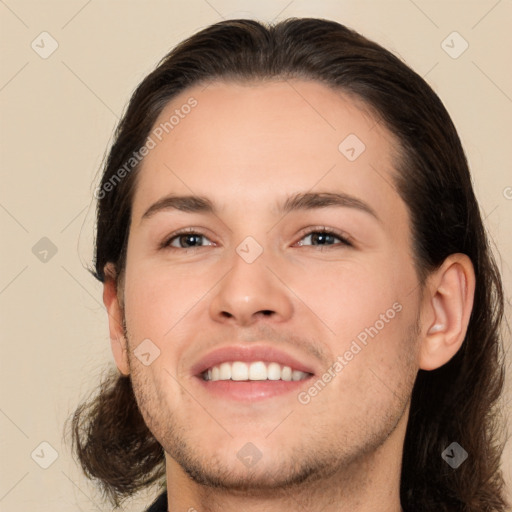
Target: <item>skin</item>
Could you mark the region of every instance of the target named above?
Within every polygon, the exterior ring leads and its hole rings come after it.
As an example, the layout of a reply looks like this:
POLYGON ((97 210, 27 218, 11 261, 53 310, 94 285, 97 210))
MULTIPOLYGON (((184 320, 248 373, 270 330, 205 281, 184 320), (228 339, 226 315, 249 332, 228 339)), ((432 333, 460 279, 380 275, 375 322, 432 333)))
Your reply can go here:
POLYGON ((448 362, 462 345, 473 303, 474 273, 470 260, 463 254, 452 254, 421 288, 415 271, 408 209, 392 185, 397 141, 358 101, 318 83, 297 80, 246 84, 217 82, 184 91, 168 104, 156 124, 166 120, 192 96, 199 104, 144 158, 134 196, 125 273, 119 281, 109 263, 104 291, 114 358, 121 373, 131 376, 138 404, 149 428, 165 449, 169 510, 225 511, 400 511, 399 486, 402 451, 413 384, 419 369, 432 370, 448 362), (350 348, 352 341, 397 303, 402 308, 307 405, 299 403, 295 392, 257 402, 243 403, 210 396, 191 373, 189 368, 211 349, 236 343, 274 345, 313 365, 317 378, 350 348), (355 208, 336 206, 279 214, 276 206, 297 192, 345 192, 369 204, 380 220, 355 208), (145 210, 168 193, 207 196, 218 208, 217 215, 168 209, 142 220, 145 210), (316 242, 303 231, 324 226, 349 236, 354 245, 348 247, 337 238, 316 242), (356 134, 367 149, 351 162, 337 148, 348 134, 356 134), (161 353, 148 367, 141 363, 132 351, 148 337, 161 353), (192 239, 193 248, 183 249, 188 239, 174 239, 175 250, 158 246, 178 230, 189 227, 205 236, 192 239), (250 265, 235 250, 250 235, 264 252, 250 265), (249 469, 236 456, 246 443, 254 444, 262 458, 249 469))

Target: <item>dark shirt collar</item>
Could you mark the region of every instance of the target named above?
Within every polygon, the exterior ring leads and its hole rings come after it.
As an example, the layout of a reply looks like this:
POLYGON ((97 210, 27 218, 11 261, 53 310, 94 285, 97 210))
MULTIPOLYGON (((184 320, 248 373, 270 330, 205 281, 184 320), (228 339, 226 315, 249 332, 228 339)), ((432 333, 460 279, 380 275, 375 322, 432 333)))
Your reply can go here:
POLYGON ((168 512, 167 505, 168 507, 167 498, 167 491, 162 492, 158 497, 151 505, 146 511, 147 512, 168 512))

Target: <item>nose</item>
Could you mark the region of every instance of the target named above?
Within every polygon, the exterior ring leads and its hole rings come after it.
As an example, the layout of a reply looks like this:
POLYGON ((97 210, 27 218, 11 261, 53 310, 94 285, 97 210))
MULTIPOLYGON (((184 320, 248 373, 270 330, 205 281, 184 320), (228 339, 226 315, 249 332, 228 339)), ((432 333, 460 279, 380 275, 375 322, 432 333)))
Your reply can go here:
POLYGON ((251 263, 244 260, 237 252, 230 258, 231 268, 214 289, 210 305, 210 316, 215 322, 230 323, 239 326, 249 326, 264 319, 274 323, 280 323, 289 319, 293 314, 292 292, 279 274, 278 265, 275 260, 270 267, 270 262, 265 252, 251 263))

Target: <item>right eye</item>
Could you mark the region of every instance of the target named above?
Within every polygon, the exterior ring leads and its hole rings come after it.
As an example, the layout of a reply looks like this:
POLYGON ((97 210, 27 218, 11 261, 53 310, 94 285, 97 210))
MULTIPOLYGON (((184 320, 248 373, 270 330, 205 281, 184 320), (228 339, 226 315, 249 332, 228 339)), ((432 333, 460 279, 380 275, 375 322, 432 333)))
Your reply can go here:
MULTIPOLYGON (((198 232, 190 230, 182 230, 181 232, 175 233, 162 244, 161 247, 163 249, 167 248, 176 249, 192 249, 206 246, 201 243, 202 240, 209 240, 206 236, 198 232)), ((215 245, 211 243, 205 245, 215 245)))

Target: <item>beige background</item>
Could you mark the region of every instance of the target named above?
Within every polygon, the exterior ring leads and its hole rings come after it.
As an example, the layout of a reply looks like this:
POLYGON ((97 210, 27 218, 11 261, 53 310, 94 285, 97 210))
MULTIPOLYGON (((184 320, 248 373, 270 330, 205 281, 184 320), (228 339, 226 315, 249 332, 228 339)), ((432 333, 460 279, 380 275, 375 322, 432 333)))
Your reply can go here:
MULTIPOLYGON (((44 2, 7 0, 0 2, 2 56, 0 74, 0 107, 2 112, 0 214, 2 245, 0 272, 1 344, 0 447, 0 511, 56 512, 110 510, 76 466, 62 437, 62 425, 79 401, 97 383, 102 370, 113 363, 108 340, 107 319, 101 300, 101 287, 84 269, 92 260, 94 209, 92 196, 99 166, 115 125, 134 88, 172 46, 200 28, 225 18, 254 17, 269 20, 297 16, 327 17, 342 22, 397 53, 432 85, 444 102, 457 127, 470 160, 477 197, 498 251, 510 308, 512 245, 512 203, 511 142, 512 82, 510 61, 512 6, 511 0, 445 1, 417 0, 377 1, 245 1, 213 0, 169 1, 127 1, 81 0, 44 2), (442 49, 441 42, 455 30, 470 44, 464 53, 454 60, 442 49), (45 30, 59 43, 56 51, 44 60, 30 45, 45 30), (30 456, 45 441, 58 452, 58 457, 48 469, 42 469, 30 456), (31 249, 43 237, 48 237, 58 250, 42 263, 31 249)), ((512 447, 509 442, 503 463, 510 489, 512 482, 512 447)), ((125 511, 139 511, 155 493, 136 499, 125 511)), ((511 392, 502 400, 510 422, 511 392)), ((49 461, 50 450, 45 444, 39 461, 49 461)), ((45 38, 45 49, 50 49, 50 40, 45 38)))

